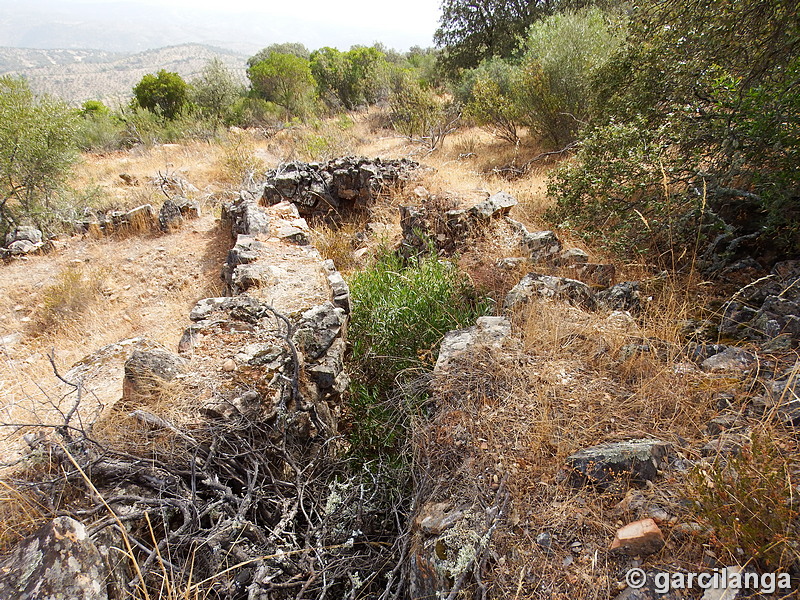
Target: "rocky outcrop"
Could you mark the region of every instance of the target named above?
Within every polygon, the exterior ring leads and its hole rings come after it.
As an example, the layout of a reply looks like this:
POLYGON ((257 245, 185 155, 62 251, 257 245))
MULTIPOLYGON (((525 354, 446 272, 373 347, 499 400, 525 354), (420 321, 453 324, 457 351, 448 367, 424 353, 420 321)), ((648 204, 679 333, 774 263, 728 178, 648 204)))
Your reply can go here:
POLYGON ((323 163, 304 163, 299 161, 282 164, 276 169, 267 173, 261 197, 263 203, 271 205, 286 201, 294 203, 302 215, 323 214, 334 210, 339 213, 366 208, 387 189, 392 186, 400 186, 409 180, 418 164, 406 159, 369 159, 361 157, 342 157, 323 163))
POLYGON ((594 308, 595 300, 592 290, 583 282, 567 278, 544 275, 533 273, 529 273, 507 294, 504 305, 506 309, 514 309, 528 302, 534 298, 561 300, 587 308, 594 308))

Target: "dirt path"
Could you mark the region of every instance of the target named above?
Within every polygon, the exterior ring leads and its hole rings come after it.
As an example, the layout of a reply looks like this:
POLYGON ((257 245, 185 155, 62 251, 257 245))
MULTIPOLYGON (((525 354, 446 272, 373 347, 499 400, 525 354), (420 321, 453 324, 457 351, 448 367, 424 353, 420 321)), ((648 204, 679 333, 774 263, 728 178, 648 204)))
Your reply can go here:
POLYGON ((91 239, 75 237, 67 240, 63 247, 49 255, 32 257, 0 266, 0 408, 3 422, 25 423, 46 421, 47 408, 59 388, 47 355, 51 350, 62 373, 76 362, 100 348, 127 338, 145 336, 170 348, 175 349, 188 320, 188 312, 198 299, 222 293, 220 269, 231 242, 230 236, 211 209, 201 219, 187 222, 182 230, 169 234, 152 233, 124 238, 91 239), (64 300, 77 290, 78 281, 91 283, 74 300, 79 308, 70 316, 51 324, 47 306, 60 298, 64 300), (58 284, 62 291, 53 292, 58 284))

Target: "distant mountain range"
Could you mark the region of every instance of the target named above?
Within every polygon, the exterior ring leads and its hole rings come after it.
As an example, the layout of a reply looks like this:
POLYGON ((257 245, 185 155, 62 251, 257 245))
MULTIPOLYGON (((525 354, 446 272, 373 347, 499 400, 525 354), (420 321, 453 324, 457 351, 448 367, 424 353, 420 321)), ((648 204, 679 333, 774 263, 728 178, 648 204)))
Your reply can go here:
POLYGON ((135 53, 110 52, 101 50, 55 49, 44 50, 0 47, 0 75, 10 74, 24 75, 35 92, 53 95, 73 104, 79 104, 87 100, 100 100, 113 107, 128 100, 132 95, 132 88, 146 73, 154 73, 161 69, 179 73, 187 82, 198 76, 208 61, 215 57, 220 58, 244 83, 247 55, 202 44, 183 44, 135 53))

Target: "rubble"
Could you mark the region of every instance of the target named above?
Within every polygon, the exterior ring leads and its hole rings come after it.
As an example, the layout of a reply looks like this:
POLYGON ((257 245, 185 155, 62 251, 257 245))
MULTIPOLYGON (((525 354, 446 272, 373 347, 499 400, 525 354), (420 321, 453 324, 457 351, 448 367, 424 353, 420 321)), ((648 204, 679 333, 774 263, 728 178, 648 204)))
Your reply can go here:
POLYGON ((342 157, 323 163, 305 163, 297 161, 283 164, 266 175, 260 199, 267 205, 288 201, 294 204, 302 215, 323 214, 331 211, 342 212, 366 208, 390 186, 401 186, 410 180, 419 163, 405 159, 369 159, 362 157, 342 157))

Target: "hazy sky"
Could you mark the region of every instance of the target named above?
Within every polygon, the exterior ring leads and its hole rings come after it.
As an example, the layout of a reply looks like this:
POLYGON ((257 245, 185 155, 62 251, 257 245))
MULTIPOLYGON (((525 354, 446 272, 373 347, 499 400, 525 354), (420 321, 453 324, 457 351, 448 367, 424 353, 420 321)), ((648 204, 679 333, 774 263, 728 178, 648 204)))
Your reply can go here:
POLYGON ((193 14, 218 13, 226 20, 240 16, 253 24, 263 18, 265 27, 269 26, 270 18, 275 19, 275 25, 280 24, 283 41, 300 41, 313 48, 325 44, 347 47, 352 44, 370 44, 378 40, 391 47, 406 49, 412 45, 430 46, 440 13, 440 0, 396 0, 392 1, 346 0, 333 1, 315 0, 171 0, 167 2, 155 0, 62 0, 64 6, 78 2, 109 5, 128 4, 151 5, 155 10, 154 17, 166 9, 193 14))

